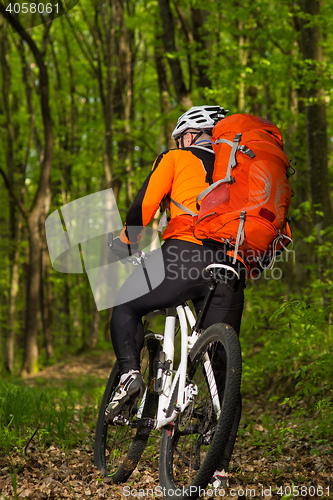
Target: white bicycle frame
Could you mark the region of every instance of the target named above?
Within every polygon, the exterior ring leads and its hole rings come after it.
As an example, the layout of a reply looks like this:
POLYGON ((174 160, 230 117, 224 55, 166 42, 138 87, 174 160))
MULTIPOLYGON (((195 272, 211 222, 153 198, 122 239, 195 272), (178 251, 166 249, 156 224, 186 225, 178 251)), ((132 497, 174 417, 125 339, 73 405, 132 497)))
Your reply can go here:
MULTIPOLYGON (((152 336, 163 342, 160 357, 160 367, 158 368, 156 380, 160 381, 159 382, 160 391, 157 414, 154 428, 159 429, 174 421, 179 413, 184 411, 198 393, 198 388, 195 383, 186 381, 187 365, 188 354, 194 345, 199 335, 194 329, 196 323, 196 319, 189 306, 186 304, 167 310, 166 317, 164 335, 160 335, 151 333, 152 336), (176 371, 174 369, 175 338, 176 322, 178 316, 178 318, 181 334, 181 353, 180 362, 176 371), (178 384, 176 402, 170 416, 166 416, 176 387, 178 384), (189 335, 189 327, 191 332, 189 335)), ((218 419, 220 415, 221 409, 216 382, 209 356, 206 352, 203 359, 203 367, 205 371, 205 376, 208 384, 215 413, 218 419)), ((239 278, 238 274, 234 268, 224 264, 213 264, 206 267, 206 271, 223 270, 227 274, 235 275, 239 278)), ((141 418, 146 397, 145 393, 137 413, 137 417, 141 418)), ((152 318, 160 313, 160 311, 156 311, 145 316, 148 323, 152 318)))
MULTIPOLYGON (((179 412, 183 412, 198 393, 198 387, 192 382, 186 383, 187 362, 188 354, 198 337, 198 333, 193 330, 196 320, 189 306, 187 305, 181 305, 176 308, 168 309, 166 315, 164 335, 150 334, 159 340, 163 340, 161 356, 167 369, 159 368, 157 374, 157 380, 160 380, 161 390, 159 397, 158 407, 155 428, 159 429, 175 420, 179 412), (179 365, 176 371, 173 369, 175 346, 175 333, 177 316, 178 318, 181 334, 181 353, 179 365), (176 385, 178 384, 176 403, 170 416, 166 417, 176 385), (191 333, 189 336, 189 327, 191 333)), ((220 410, 220 406, 216 384, 210 360, 207 353, 204 358, 204 367, 210 390, 215 412, 219 416, 220 410)), ((141 417, 145 400, 145 395, 137 412, 137 417, 141 417)), ((147 320, 160 313, 158 311, 147 316, 147 320)))

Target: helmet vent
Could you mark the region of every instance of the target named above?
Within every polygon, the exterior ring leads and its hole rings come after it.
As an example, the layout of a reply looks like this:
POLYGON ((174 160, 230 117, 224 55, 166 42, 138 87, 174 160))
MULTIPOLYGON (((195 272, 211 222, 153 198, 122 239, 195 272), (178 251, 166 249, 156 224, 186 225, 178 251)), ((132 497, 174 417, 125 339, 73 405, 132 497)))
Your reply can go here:
POLYGON ((178 120, 176 127, 172 134, 172 138, 175 139, 188 129, 194 129, 208 132, 212 130, 218 121, 224 118, 228 112, 223 107, 217 106, 194 106, 189 110, 182 115, 178 120))

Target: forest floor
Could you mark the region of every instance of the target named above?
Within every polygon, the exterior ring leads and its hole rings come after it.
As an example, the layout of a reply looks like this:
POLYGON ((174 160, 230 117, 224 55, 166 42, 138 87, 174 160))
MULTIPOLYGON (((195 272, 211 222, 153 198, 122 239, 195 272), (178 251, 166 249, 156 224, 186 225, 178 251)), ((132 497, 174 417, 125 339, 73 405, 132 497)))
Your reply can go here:
MULTIPOLYGON (((114 485, 93 466, 93 443, 94 435, 92 425, 86 437, 86 445, 79 448, 66 449, 56 446, 40 447, 33 438, 26 451, 12 450, 10 456, 0 455, 0 499, 53 500, 68 499, 79 500, 153 498, 162 498, 162 492, 158 484, 158 442, 154 448, 154 452, 144 456, 128 482, 123 485, 114 485)), ((271 402, 262 396, 251 401, 244 399, 243 414, 240 429, 240 437, 236 444, 231 465, 230 488, 215 495, 214 490, 207 490, 203 497, 224 499, 247 498, 262 500, 273 499, 326 499, 333 498, 333 460, 324 446, 320 455, 311 453, 311 444, 303 437, 298 439, 296 431, 285 439, 278 450, 253 441, 247 424, 248 418, 254 422, 263 422, 262 415, 269 415, 278 421, 286 417, 279 405, 271 402)), ((27 381, 31 388, 44 377, 48 385, 54 384, 60 386, 79 377, 94 377, 101 386, 108 376, 112 361, 110 353, 102 356, 85 356, 49 367, 27 381)), ((256 423, 255 433, 267 436, 268 431, 262 423, 256 423)))

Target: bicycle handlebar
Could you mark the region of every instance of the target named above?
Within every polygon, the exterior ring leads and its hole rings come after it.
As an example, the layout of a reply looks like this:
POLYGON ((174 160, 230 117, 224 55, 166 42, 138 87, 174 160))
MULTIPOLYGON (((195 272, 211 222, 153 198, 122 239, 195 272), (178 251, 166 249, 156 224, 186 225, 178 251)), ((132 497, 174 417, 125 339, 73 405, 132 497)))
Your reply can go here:
MULTIPOLYGON (((129 256, 125 258, 134 265, 139 265, 143 263, 143 260, 147 259, 149 256, 144 252, 140 250, 138 250, 135 254, 129 255, 129 256)), ((108 235, 108 243, 107 243, 110 250, 112 251, 114 238, 112 232, 109 232, 108 235)), ((123 259, 118 258, 118 261, 122 261, 123 259)))

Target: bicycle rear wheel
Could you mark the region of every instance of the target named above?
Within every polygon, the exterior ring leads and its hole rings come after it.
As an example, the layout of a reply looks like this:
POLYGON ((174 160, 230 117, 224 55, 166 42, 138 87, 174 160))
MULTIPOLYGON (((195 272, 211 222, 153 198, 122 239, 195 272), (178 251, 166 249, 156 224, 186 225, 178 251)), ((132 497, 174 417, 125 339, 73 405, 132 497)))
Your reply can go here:
MULTIPOLYGON (((160 484, 164 490, 164 496, 166 500, 183 499, 187 498, 196 499, 202 494, 220 463, 233 425, 239 401, 241 377, 241 351, 238 337, 235 331, 227 324, 215 324, 208 328, 199 338, 189 353, 187 375, 187 382, 193 381, 198 389, 198 394, 186 409, 178 415, 177 420, 163 430, 160 452, 160 484), (209 367, 213 367, 213 372, 209 367)), ((176 390, 168 411, 170 416, 176 402, 176 390)))
POLYGON ((132 412, 129 425, 117 426, 112 424, 108 424, 105 419, 105 409, 111 397, 119 382, 119 375, 118 364, 115 363, 108 380, 101 404, 95 434, 94 459, 94 465, 99 469, 104 471, 105 475, 111 477, 114 483, 121 483, 127 480, 135 468, 145 448, 152 427, 147 425, 150 419, 154 418, 157 410, 158 398, 154 391, 154 384, 156 376, 157 362, 158 355, 160 348, 160 342, 152 336, 146 340, 145 345, 141 353, 141 372, 145 382, 146 390, 144 395, 132 412), (137 411, 141 404, 142 414, 139 419, 136 416, 137 411))

